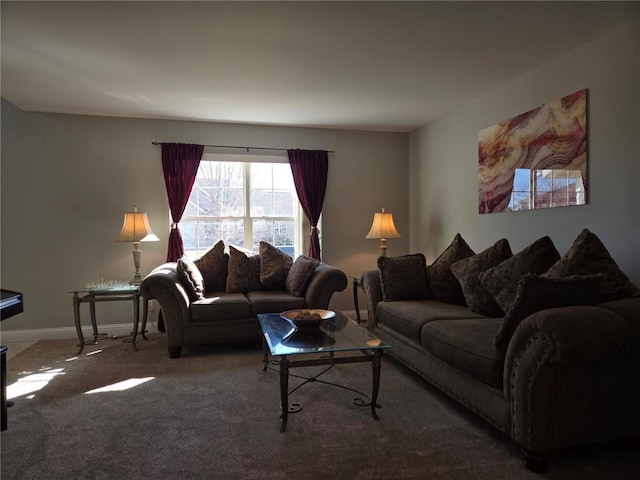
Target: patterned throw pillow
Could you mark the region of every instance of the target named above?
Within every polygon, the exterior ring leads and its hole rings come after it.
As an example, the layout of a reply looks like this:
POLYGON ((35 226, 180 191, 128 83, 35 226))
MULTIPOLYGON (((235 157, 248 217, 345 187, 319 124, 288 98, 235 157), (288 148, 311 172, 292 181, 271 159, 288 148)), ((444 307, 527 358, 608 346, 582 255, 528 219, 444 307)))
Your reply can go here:
POLYGON ((602 275, 594 275, 570 276, 562 278, 549 278, 528 274, 522 277, 518 283, 516 297, 513 305, 504 320, 494 342, 495 348, 505 351, 518 325, 531 314, 545 309, 578 305, 592 305, 596 303, 602 282, 602 275))
POLYGON ((200 258, 194 261, 201 273, 204 280, 204 286, 205 292, 221 292, 225 291, 228 268, 229 255, 224 252, 224 242, 220 240, 206 253, 200 258))
POLYGON ((505 312, 509 311, 515 299, 518 282, 520 278, 529 273, 539 275, 547 271, 560 257, 551 239, 547 236, 539 239, 518 253, 498 265, 479 274, 479 278, 482 285, 491 295, 501 309, 505 312))
POLYGON ((512 252, 508 240, 502 238, 492 246, 475 255, 459 261, 451 265, 451 271, 460 283, 464 296, 466 302, 471 311, 490 317, 502 317, 504 313, 489 293, 485 289, 477 276, 484 271, 499 264, 512 256, 512 252))
POLYGON ((305 295, 306 289, 316 269, 320 262, 316 259, 301 255, 295 261, 289 270, 285 282, 285 286, 288 293, 293 296, 302 297, 305 295))
POLYGON ((433 298, 430 293, 427 284, 426 269, 426 260, 424 255, 419 253, 397 257, 379 257, 377 262, 380 278, 383 297, 383 301, 416 300, 423 300, 433 298))
POLYGON ((465 299, 460 284, 453 274, 450 268, 451 264, 474 255, 475 253, 458 232, 452 242, 441 254, 427 269, 427 281, 429 289, 435 299, 443 302, 461 305, 465 305, 465 299))
POLYGON ((226 292, 231 293, 245 293, 262 289, 262 285, 260 281, 260 259, 259 255, 248 256, 244 253, 229 245, 229 255, 228 272, 226 284, 226 292))
POLYGON ((584 229, 574 241, 569 251, 543 275, 547 278, 555 278, 575 275, 602 274, 602 286, 600 294, 599 303, 625 298, 640 296, 640 289, 631 283, 628 277, 621 271, 609 252, 597 236, 587 229, 584 229))
POLYGON ((259 248, 260 270, 260 282, 266 287, 271 290, 285 290, 285 281, 293 262, 291 257, 272 245, 264 241, 260 241, 259 248))
POLYGON ((200 271, 196 266, 194 262, 190 261, 186 256, 177 261, 176 269, 181 282, 185 289, 191 301, 195 301, 203 299, 204 286, 203 282, 203 278, 200 271))

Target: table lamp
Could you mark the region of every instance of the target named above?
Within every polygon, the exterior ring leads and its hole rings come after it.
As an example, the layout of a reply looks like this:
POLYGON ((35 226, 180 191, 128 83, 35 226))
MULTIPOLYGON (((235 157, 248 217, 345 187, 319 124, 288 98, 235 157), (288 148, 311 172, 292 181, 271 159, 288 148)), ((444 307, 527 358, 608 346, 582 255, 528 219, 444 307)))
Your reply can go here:
POLYGON ((382 207, 382 211, 374 214, 373 222, 370 230, 365 238, 372 239, 380 239, 380 256, 387 257, 387 247, 386 242, 387 238, 402 238, 395 227, 392 213, 386 212, 382 207))
POLYGON ((129 242, 133 243, 133 255, 135 270, 134 277, 129 283, 132 285, 139 285, 142 280, 140 272, 141 258, 140 242, 159 241, 159 239, 151 230, 148 219, 147 214, 143 212, 138 212, 137 206, 134 206, 134 211, 125 213, 122 229, 119 235, 115 241, 120 242, 129 242))

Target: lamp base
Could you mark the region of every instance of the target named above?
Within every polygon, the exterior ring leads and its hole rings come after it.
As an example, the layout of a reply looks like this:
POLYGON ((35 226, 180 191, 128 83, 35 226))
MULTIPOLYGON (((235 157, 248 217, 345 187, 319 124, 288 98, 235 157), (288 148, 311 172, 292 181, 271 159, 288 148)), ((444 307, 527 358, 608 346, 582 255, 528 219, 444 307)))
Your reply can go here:
POLYGON ((137 286, 141 284, 142 283, 142 279, 140 278, 137 279, 135 278, 129 281, 129 285, 132 285, 137 286))

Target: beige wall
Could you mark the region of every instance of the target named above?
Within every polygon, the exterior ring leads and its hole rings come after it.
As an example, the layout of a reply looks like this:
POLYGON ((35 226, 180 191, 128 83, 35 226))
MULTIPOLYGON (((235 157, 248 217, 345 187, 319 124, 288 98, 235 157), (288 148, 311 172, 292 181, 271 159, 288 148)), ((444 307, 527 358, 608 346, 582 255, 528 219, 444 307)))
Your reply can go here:
POLYGON ((640 68, 637 25, 628 24, 572 52, 516 78, 501 88, 460 108, 412 133, 410 138, 411 250, 426 252, 430 261, 450 243, 455 233, 460 232, 474 250, 480 251, 502 237, 508 238, 515 253, 543 235, 549 235, 562 255, 583 228, 589 228, 602 240, 614 258, 635 283, 640 284, 640 128, 640 68), (588 88, 588 128, 589 142, 588 205, 544 210, 481 215, 477 214, 477 131, 583 88, 588 88))
MULTIPOLYGON (((325 202, 322 233, 324 261, 338 266, 348 273, 359 274, 365 269, 374 268, 378 252, 377 240, 365 240, 374 212, 383 207, 394 212, 399 231, 408 234, 408 134, 134 119, 51 114, 27 113, 2 100, 1 253, 1 276, 3 288, 22 291, 25 298, 25 313, 2 322, 2 331, 37 329, 73 329, 71 290, 101 277, 128 280, 133 274, 132 245, 113 242, 121 227, 123 213, 136 205, 148 213, 152 228, 162 241, 154 243, 143 243, 142 274, 164 261, 169 227, 169 216, 159 150, 151 141, 321 149, 336 151, 330 157, 328 188, 325 202)), ((126 323, 132 318, 131 305, 118 302, 98 305, 99 324, 126 323)), ((351 287, 333 298, 332 308, 353 311, 351 287)), ((406 253, 409 236, 388 242, 394 254, 406 253)), ((83 324, 88 325, 88 312, 83 305, 83 324)))

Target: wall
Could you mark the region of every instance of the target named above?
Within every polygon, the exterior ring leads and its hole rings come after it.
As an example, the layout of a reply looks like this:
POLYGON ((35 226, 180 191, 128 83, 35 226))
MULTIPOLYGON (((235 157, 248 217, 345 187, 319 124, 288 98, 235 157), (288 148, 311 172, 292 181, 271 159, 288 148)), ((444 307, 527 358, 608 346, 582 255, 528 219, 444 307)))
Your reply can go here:
MULTIPOLYGON (((398 230, 408 233, 408 134, 208 123, 28 113, 2 100, 1 278, 3 288, 24 292, 25 312, 1 323, 3 335, 30 330, 32 335, 74 334, 71 290, 101 277, 128 280, 133 276, 132 245, 113 242, 121 228, 123 213, 136 205, 148 214, 152 228, 161 241, 142 244, 142 275, 165 260, 169 225, 169 214, 161 166, 160 147, 151 145, 153 141, 335 150, 330 156, 329 176, 322 227, 323 261, 341 267, 346 273, 359 275, 364 269, 374 268, 378 252, 377 241, 364 239, 375 211, 383 207, 395 213, 398 230)), ((130 322, 132 306, 122 301, 97 305, 99 325, 130 322)), ((344 292, 335 296, 331 307, 342 310, 354 310, 350 285, 344 292)), ((397 254, 407 252, 408 239, 390 240, 390 250, 397 254)), ((88 325, 88 307, 82 305, 83 324, 88 325)))
POLYGON ((640 68, 637 24, 627 24, 591 42, 572 52, 518 77, 502 87, 413 132, 410 137, 411 251, 424 251, 431 262, 449 244, 456 233, 460 232, 474 250, 479 252, 503 237, 508 238, 515 253, 543 235, 549 235, 562 255, 582 229, 587 227, 601 239, 619 265, 635 283, 640 284, 640 188, 640 134, 640 68), (479 215, 477 201, 477 134, 479 130, 585 87, 589 89, 588 100, 589 157, 588 162, 588 205, 522 212, 479 215))

